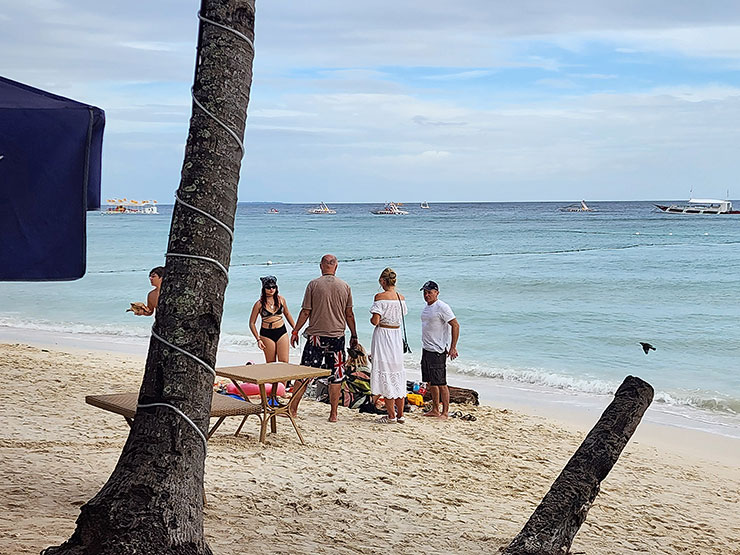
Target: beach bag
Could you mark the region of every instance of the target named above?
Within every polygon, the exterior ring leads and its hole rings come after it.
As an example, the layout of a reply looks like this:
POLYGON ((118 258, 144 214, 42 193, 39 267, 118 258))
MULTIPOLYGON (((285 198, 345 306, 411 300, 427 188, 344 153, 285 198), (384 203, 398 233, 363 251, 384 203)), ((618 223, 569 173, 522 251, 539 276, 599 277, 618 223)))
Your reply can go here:
POLYGON ((357 409, 365 403, 371 394, 369 375, 358 368, 348 373, 345 380, 342 385, 341 397, 340 401, 342 405, 353 409, 357 409))
POLYGON ((403 354, 412 353, 412 352, 408 344, 406 331, 405 324, 405 320, 403 312, 403 305, 400 299, 400 295, 397 293, 398 300, 401 307, 401 312, 403 327, 403 354))
POLYGON ((320 402, 329 403, 329 395, 328 380, 324 378, 325 379, 318 379, 315 381, 316 391, 316 400, 320 402))
POLYGON ((369 396, 365 396, 365 401, 359 407, 359 413, 380 414, 386 414, 386 410, 377 408, 375 404, 372 399, 372 396, 368 395, 369 396))

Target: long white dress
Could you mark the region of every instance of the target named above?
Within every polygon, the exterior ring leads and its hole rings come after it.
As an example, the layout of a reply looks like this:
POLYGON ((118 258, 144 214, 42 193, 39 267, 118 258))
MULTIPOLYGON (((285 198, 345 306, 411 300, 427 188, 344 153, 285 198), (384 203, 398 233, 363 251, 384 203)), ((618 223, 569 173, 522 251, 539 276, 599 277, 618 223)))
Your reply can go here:
POLYGON ((380 300, 374 302, 370 310, 371 313, 380 315, 380 324, 399 327, 395 328, 388 328, 376 326, 372 336, 371 353, 372 357, 371 386, 372 394, 379 395, 389 399, 402 398, 406 396, 406 373, 403 364, 403 346, 402 311, 404 316, 408 313, 405 301, 393 300, 380 300))

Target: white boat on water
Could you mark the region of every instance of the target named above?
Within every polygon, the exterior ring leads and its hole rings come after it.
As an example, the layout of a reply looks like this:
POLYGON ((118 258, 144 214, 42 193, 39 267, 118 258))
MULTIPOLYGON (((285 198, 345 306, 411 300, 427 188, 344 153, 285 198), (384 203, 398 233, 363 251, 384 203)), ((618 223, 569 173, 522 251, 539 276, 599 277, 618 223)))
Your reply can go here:
POLYGON ((591 208, 586 204, 584 200, 579 202, 581 203, 577 203, 562 207, 558 210, 565 212, 591 212, 596 211, 591 208))
POLYGON ((140 201, 134 200, 129 200, 125 199, 106 199, 108 205, 106 209, 100 212, 101 214, 110 215, 126 214, 145 215, 154 215, 159 214, 156 204, 157 200, 144 200, 140 201))
POLYGON ((430 207, 427 201, 424 201, 420 204, 420 208, 423 209, 429 209, 430 207))
POLYGON ((335 210, 331 209, 322 201, 318 207, 307 210, 309 214, 336 214, 335 210))
POLYGON ((374 214, 379 215, 407 215, 408 212, 400 209, 396 203, 390 202, 385 204, 384 208, 378 210, 370 211, 374 214))
POLYGON ((673 205, 662 205, 656 204, 655 206, 663 212, 675 214, 711 214, 715 215, 722 214, 740 214, 739 210, 733 210, 732 203, 728 200, 706 199, 690 199, 687 204, 683 205, 671 204, 673 205))

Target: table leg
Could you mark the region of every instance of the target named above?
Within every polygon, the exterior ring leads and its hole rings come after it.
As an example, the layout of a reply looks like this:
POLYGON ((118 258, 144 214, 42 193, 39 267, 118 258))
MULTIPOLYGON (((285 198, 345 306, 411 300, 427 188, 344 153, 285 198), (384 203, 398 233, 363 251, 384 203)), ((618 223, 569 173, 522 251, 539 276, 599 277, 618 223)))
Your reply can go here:
POLYGON ((293 416, 289 413, 288 412, 288 416, 300 440, 303 446, 305 443, 298 427, 293 416))
MULTIPOLYGON (((272 384, 271 394, 268 400, 268 406, 271 407, 271 416, 270 416, 271 431, 272 435, 277 433, 277 427, 276 410, 277 406, 276 389, 275 384, 272 384)), ((260 385, 261 391, 265 390, 266 386, 264 385, 260 385)))
POLYGON ((264 384, 259 384, 260 395, 263 408, 263 419, 261 423, 260 442, 265 443, 266 439, 267 426, 268 420, 272 419, 272 423, 271 427, 274 434, 276 431, 276 427, 273 416, 270 409, 266 393, 266 389, 264 384))
MULTIPOLYGON (((265 443, 266 439, 266 427, 269 416, 268 411, 268 405, 266 399, 265 388, 261 384, 260 389, 263 410, 263 414, 260 416, 260 442, 265 443)), ((232 378, 231 380, 245 401, 245 402, 249 402, 248 397, 237 381, 232 378)), ((245 416, 235 434, 237 437, 248 416, 245 416)))
POLYGON ((302 444, 305 445, 305 443, 295 420, 291 412, 292 404, 293 406, 294 401, 301 396, 296 393, 300 394, 304 392, 308 385, 311 379, 300 380, 301 385, 294 391, 292 396, 285 408, 285 411, 291 422, 302 444))

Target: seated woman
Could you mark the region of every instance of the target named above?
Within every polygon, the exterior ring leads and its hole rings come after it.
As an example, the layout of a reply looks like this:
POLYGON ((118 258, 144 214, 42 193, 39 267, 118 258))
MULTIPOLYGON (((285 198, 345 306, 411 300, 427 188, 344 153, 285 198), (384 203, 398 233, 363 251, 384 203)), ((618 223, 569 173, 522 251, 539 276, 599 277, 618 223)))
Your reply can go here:
POLYGON ((165 268, 161 266, 159 266, 152 269, 149 274, 149 280, 154 289, 148 293, 146 303, 137 302, 135 303, 131 303, 131 308, 126 311, 133 311, 136 316, 149 316, 153 315, 158 305, 159 295, 165 268))

